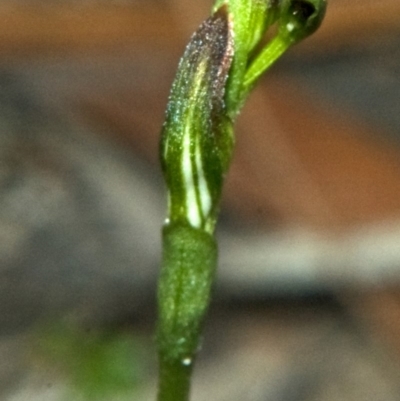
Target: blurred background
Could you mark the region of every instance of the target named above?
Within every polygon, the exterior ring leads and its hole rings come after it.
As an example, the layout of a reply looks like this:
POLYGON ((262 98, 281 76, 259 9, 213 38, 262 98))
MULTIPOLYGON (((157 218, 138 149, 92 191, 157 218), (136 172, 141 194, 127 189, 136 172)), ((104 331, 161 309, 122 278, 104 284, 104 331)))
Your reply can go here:
MULTIPOLYGON (((192 32, 209 15, 211 0, 0 0, 0 399, 8 401, 109 400, 154 400, 157 365, 153 340, 156 280, 160 261, 160 227, 165 217, 165 192, 158 162, 158 139, 170 86, 179 58, 192 32)), ((400 2, 396 0, 329 0, 326 18, 320 31, 284 56, 263 79, 250 98, 237 123, 237 148, 224 193, 218 235, 220 243, 220 263, 212 308, 195 377, 193 400, 255 400, 293 401, 400 400, 400 98, 400 2)))

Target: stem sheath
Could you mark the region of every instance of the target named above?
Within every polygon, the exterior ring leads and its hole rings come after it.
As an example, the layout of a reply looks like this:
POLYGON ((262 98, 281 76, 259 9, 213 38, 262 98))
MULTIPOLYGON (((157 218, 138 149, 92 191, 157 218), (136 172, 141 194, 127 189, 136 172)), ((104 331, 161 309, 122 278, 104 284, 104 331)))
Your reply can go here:
POLYGON ((185 223, 173 223, 164 227, 163 234, 163 259, 158 291, 158 324, 157 335, 160 369, 158 401, 187 401, 190 387, 189 383, 191 372, 199 346, 203 321, 209 305, 211 289, 215 273, 217 258, 217 249, 216 242, 213 236, 203 230, 194 228, 185 223))

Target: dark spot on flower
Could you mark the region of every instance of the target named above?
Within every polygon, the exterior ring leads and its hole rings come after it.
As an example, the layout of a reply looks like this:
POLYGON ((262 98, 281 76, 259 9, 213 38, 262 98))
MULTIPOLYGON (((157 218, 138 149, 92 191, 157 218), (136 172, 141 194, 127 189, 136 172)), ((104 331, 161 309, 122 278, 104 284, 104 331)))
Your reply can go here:
POLYGON ((298 0, 300 1, 293 1, 292 6, 292 13, 297 17, 305 21, 306 21, 314 14, 316 10, 314 5, 306 1, 298 0))

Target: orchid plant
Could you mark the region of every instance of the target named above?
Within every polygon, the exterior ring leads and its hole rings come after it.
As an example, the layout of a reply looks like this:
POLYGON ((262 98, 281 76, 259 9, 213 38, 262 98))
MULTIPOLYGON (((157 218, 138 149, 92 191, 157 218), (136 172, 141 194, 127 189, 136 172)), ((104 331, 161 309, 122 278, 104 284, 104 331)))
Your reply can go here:
POLYGON ((158 310, 157 341, 159 357, 159 378, 158 401, 188 401, 191 375, 199 345, 202 326, 210 301, 210 295, 217 265, 217 246, 214 233, 223 183, 230 164, 234 143, 233 125, 247 97, 262 74, 289 48, 314 32, 320 25, 325 14, 326 0, 216 0, 209 18, 204 21, 192 36, 180 61, 172 87, 162 130, 160 149, 162 167, 168 191, 168 215, 163 228, 163 257, 158 289, 158 310), (272 26, 276 27, 271 39, 262 46, 265 34, 272 26))

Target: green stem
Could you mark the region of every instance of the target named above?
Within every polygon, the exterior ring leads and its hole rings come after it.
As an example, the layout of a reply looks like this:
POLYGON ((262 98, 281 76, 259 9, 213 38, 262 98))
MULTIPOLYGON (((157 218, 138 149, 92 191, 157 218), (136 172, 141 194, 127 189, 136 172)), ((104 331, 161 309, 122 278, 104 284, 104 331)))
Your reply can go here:
POLYGON ((216 242, 213 236, 203 230, 194 228, 186 223, 179 223, 175 222, 164 227, 163 234, 163 259, 158 291, 158 318, 157 341, 159 356, 160 371, 158 401, 188 401, 190 385, 190 376, 199 346, 203 321, 209 305, 211 289, 215 273, 217 258, 217 249, 216 242))
POLYGON ((290 46, 291 42, 282 36, 278 35, 272 39, 270 43, 266 46, 252 63, 246 72, 243 83, 244 91, 247 95, 253 87, 255 83, 281 56, 290 46))
POLYGON ((192 366, 186 366, 180 360, 174 361, 170 361, 166 358, 160 357, 159 376, 158 401, 186 401, 189 399, 191 375, 192 371, 192 366))

